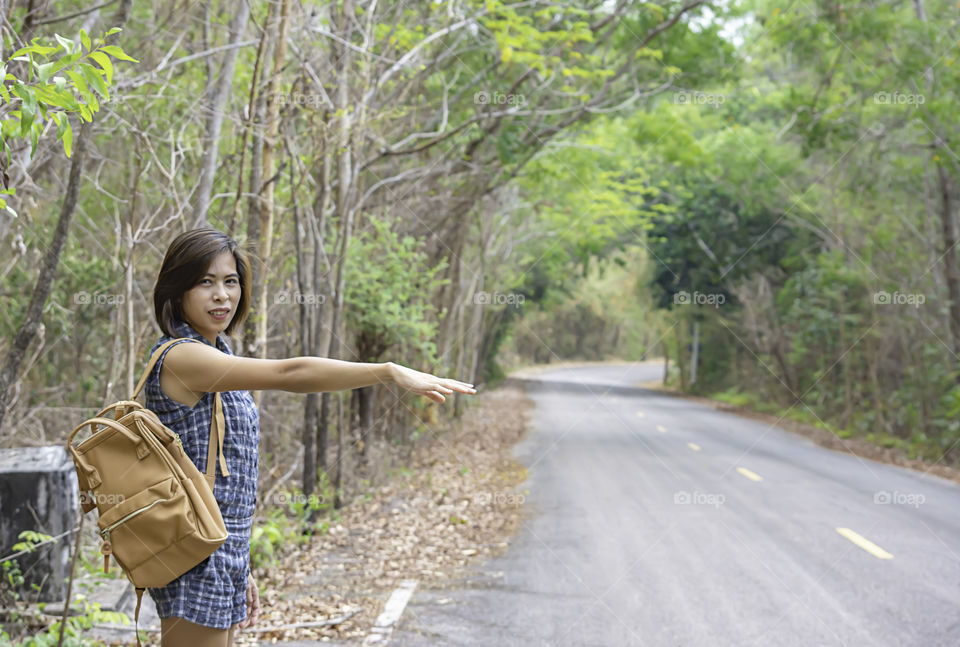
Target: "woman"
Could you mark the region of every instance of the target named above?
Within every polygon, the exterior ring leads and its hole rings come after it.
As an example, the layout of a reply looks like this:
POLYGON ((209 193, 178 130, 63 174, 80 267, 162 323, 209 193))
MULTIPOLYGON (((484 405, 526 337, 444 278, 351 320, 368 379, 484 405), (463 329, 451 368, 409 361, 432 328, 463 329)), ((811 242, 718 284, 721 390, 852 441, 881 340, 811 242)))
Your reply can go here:
POLYGON ((390 382, 441 403, 450 392, 475 393, 473 385, 420 372, 392 363, 358 363, 315 357, 265 360, 234 356, 223 335, 241 327, 249 310, 249 264, 235 241, 213 228, 189 230, 176 238, 167 250, 154 290, 155 316, 164 334, 151 351, 170 339, 188 337, 202 343, 179 342, 166 349, 146 382, 146 406, 180 437, 185 450, 201 472, 205 471, 214 392, 221 393, 226 428, 222 453, 228 470, 217 467, 214 490, 229 537, 211 556, 165 587, 149 589, 161 617, 162 647, 231 647, 236 629, 255 624, 260 609, 258 593, 249 569, 249 538, 256 501, 259 431, 259 415, 249 390, 275 389, 299 393, 343 390, 390 382))

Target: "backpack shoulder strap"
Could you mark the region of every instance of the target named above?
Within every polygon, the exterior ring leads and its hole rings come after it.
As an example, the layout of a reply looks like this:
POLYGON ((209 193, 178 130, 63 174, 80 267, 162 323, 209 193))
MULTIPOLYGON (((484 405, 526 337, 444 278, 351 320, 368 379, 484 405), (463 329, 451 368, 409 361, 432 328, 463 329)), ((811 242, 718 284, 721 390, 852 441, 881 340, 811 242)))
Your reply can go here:
POLYGON ((137 644, 137 647, 143 647, 140 638, 138 624, 142 598, 145 588, 136 587, 135 590, 137 599, 135 611, 135 632, 137 644))
POLYGON ((157 362, 167 348, 180 341, 200 342, 191 338, 178 338, 169 341, 158 347, 149 360, 144 371, 130 400, 135 400, 143 388, 148 378, 157 362))
POLYGON ((207 466, 205 475, 212 490, 214 486, 216 465, 218 455, 221 474, 229 477, 229 473, 223 452, 223 448, 225 429, 225 421, 220 393, 216 392, 214 397, 208 452, 207 466))
MULTIPOLYGON (((225 420, 222 408, 222 401, 219 392, 215 392, 208 445, 208 453, 207 468, 205 476, 211 488, 214 486, 216 465, 218 456, 222 476, 230 476, 223 452, 223 447, 225 431, 225 420)), ((143 388, 148 378, 157 362, 167 348, 180 341, 186 341, 200 343, 198 340, 190 338, 178 338, 169 341, 158 347, 151 357, 130 400, 135 400, 143 388)))

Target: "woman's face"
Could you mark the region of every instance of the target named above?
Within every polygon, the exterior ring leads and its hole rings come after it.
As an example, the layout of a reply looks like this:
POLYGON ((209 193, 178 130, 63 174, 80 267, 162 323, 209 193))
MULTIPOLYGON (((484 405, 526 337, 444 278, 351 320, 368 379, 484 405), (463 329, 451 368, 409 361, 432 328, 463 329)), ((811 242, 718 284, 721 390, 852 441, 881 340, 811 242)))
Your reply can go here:
POLYGON ((234 256, 230 251, 224 251, 216 256, 204 275, 193 288, 184 293, 180 304, 185 321, 214 345, 218 334, 227 328, 235 315, 236 308, 240 300, 242 290, 234 256))

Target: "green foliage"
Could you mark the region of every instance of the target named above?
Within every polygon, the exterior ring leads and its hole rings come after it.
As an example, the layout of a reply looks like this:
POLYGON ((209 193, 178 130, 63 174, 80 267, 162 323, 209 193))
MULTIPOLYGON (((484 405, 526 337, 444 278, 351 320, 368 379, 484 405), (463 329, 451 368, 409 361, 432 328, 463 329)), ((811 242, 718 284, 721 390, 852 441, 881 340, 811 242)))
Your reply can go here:
POLYGON ((446 265, 445 261, 433 267, 429 266, 427 254, 421 250, 418 241, 411 236, 402 236, 392 230, 386 221, 370 217, 370 228, 352 239, 349 255, 353 260, 347 270, 345 298, 347 323, 356 332, 359 361, 377 361, 388 350, 397 345, 406 356, 419 356, 427 364, 435 362, 436 350, 434 340, 437 326, 430 298, 431 292, 447 282, 439 277, 446 265))
MULTIPOLYGON (((0 600, 7 599, 12 602, 20 600, 19 590, 25 582, 24 576, 17 559, 7 559, 0 564, 0 573, 2 573, 2 581, 0 581, 0 600)), ((12 553, 33 552, 37 546, 53 538, 49 535, 31 530, 24 530, 17 535, 20 540, 12 546, 12 553)))
MULTIPOLYGON (((601 79, 610 75, 614 72, 597 65, 600 56, 594 54, 584 55, 585 46, 593 41, 593 35, 589 28, 590 11, 570 6, 547 6, 532 13, 526 13, 511 4, 495 0, 484 0, 483 4, 488 13, 482 20, 483 25, 494 34, 502 65, 514 65, 533 69, 546 76, 558 73, 565 77, 596 78, 601 79), (558 43, 568 56, 562 56, 553 53, 558 43)), ((567 85, 561 89, 574 93, 583 93, 582 89, 567 85)))
POLYGON ((275 563, 280 549, 286 542, 286 537, 288 526, 286 519, 281 510, 271 510, 266 519, 262 519, 252 528, 250 541, 251 561, 251 569, 263 568, 275 563))
POLYGON ((32 43, 13 52, 6 61, 0 63, 0 75, 5 81, 0 87, 0 97, 9 108, 0 124, 0 144, 9 161, 11 139, 30 137, 32 152, 36 147, 40 136, 51 121, 56 125, 67 156, 71 156, 73 132, 68 116, 76 114, 84 121, 91 122, 101 103, 110 100, 109 87, 113 81, 114 68, 112 58, 123 61, 137 62, 116 45, 105 45, 106 38, 121 30, 113 28, 94 41, 82 29, 76 42, 55 34, 56 44, 44 45, 36 37, 32 43))
MULTIPOLYGON (((651 114, 637 117, 636 141, 644 147, 646 155, 659 170, 657 179, 675 186, 664 200, 671 208, 657 210, 648 237, 652 254, 657 261, 653 280, 661 307, 671 307, 680 292, 723 295, 725 304, 733 302, 732 285, 753 273, 793 261, 809 242, 806 236, 790 226, 792 220, 800 218, 800 202, 792 199, 800 193, 784 183, 783 178, 802 179, 800 150, 789 142, 779 142, 773 129, 762 124, 727 127, 722 109, 691 105, 660 103, 651 114), (663 137, 654 137, 659 128, 670 128, 663 137)), ((715 95, 723 97, 726 90, 719 87, 715 95)))
MULTIPOLYGON (((29 137, 32 154, 36 151, 40 137, 49 126, 54 125, 67 157, 72 155, 73 130, 70 121, 70 115, 77 115, 84 121, 91 122, 101 103, 110 100, 109 87, 113 81, 114 67, 110 57, 120 60, 137 62, 116 45, 105 45, 106 38, 120 30, 115 28, 108 31, 93 42, 83 29, 77 42, 55 34, 56 44, 43 44, 40 38, 34 38, 30 44, 17 49, 4 61, 0 61, 0 151, 6 160, 6 166, 10 166, 13 141, 29 137)), ((1 195, 14 195, 16 189, 7 185, 7 175, 3 172, 1 195)), ((0 207, 18 218, 17 213, 0 196, 0 207)))
POLYGON ((27 551, 32 552, 36 546, 51 539, 51 536, 37 531, 29 530, 24 530, 17 536, 21 541, 14 544, 12 548, 14 552, 27 551))
POLYGON ((952 109, 960 82, 956 60, 956 23, 954 2, 925 1, 926 22, 917 15, 917 3, 877 5, 867 12, 857 2, 820 2, 784 9, 780 3, 761 0, 740 5, 754 18, 745 22, 742 78, 701 88, 725 99, 713 106, 661 103, 636 118, 636 139, 666 182, 675 211, 653 220, 649 246, 658 263, 654 283, 666 308, 677 291, 716 291, 727 299, 723 309, 672 308, 682 318, 667 346, 683 372, 689 367, 690 317, 701 317, 703 347, 697 388, 765 410, 782 411, 792 405, 796 415, 845 437, 856 436, 932 460, 957 461, 955 416, 957 373, 944 347, 950 345, 942 274, 945 259, 938 236, 941 183, 956 188, 960 172, 952 151, 960 137, 952 109), (919 305, 891 306, 876 298, 883 293, 925 298, 919 305))
POLYGON ((652 267, 649 254, 641 245, 630 245, 625 251, 605 260, 592 262, 585 277, 570 290, 569 297, 557 303, 533 304, 526 308, 521 319, 515 323, 509 337, 505 340, 501 354, 509 363, 543 363, 566 359, 601 360, 615 358, 639 360, 654 352, 664 320, 662 313, 656 311, 647 284, 652 267))
POLYGON ((276 563, 283 552, 308 542, 312 534, 326 534, 333 514, 334 489, 327 476, 322 470, 318 470, 318 493, 307 496, 297 488, 281 491, 274 496, 267 507, 264 516, 258 519, 251 532, 251 567, 255 569, 268 567, 276 563), (312 522, 319 514, 325 517, 312 522))
POLYGON ((0 564, 0 572, 2 572, 2 586, 0 586, 0 599, 7 599, 11 601, 16 601, 20 599, 20 595, 18 591, 25 581, 21 570, 18 561, 14 559, 8 559, 0 564))
POLYGON ((526 253, 521 264, 526 270, 518 276, 498 276, 495 283, 503 291, 513 288, 524 294, 527 302, 549 302, 548 286, 558 301, 569 294, 578 278, 585 276, 592 260, 610 257, 622 252, 639 238, 656 214, 664 208, 663 195, 668 187, 653 183, 646 161, 637 159, 637 149, 630 137, 631 123, 625 120, 615 119, 594 124, 583 130, 575 141, 566 146, 550 149, 535 160, 520 182, 521 189, 528 194, 547 196, 531 205, 527 226, 536 227, 540 233, 524 249, 526 253))
MULTIPOLYGON (((96 624, 119 624, 130 625, 130 620, 125 614, 111 611, 103 611, 98 603, 89 603, 82 594, 75 594, 74 603, 81 603, 83 608, 79 614, 68 617, 64 632, 64 638, 62 643, 63 647, 97 647, 103 643, 84 637, 84 633, 88 631, 96 624)), ((10 640, 10 636, 4 632, 0 632, 0 644, 4 647, 52 647, 58 645, 62 620, 56 620, 43 632, 15 642, 10 640)))
POLYGON ((939 460, 960 442, 960 386, 956 386, 956 374, 951 376, 954 384, 944 394, 940 400, 934 418, 935 422, 934 427, 935 432, 929 437, 919 430, 911 438, 914 446, 918 448, 917 453, 922 452, 924 457, 934 460, 939 460))

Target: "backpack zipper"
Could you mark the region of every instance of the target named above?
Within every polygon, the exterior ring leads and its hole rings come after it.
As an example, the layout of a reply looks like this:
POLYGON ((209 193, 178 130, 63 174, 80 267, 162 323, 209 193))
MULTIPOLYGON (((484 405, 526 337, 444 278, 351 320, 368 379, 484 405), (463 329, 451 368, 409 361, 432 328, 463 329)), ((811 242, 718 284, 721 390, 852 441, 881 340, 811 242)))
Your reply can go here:
POLYGON ((112 546, 110 542, 110 534, 115 528, 160 503, 169 501, 172 499, 158 499, 150 504, 134 511, 109 526, 100 532, 101 536, 103 537, 104 541, 101 547, 101 552, 104 556, 104 573, 109 572, 109 557, 112 553, 112 546))

